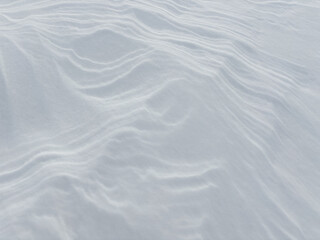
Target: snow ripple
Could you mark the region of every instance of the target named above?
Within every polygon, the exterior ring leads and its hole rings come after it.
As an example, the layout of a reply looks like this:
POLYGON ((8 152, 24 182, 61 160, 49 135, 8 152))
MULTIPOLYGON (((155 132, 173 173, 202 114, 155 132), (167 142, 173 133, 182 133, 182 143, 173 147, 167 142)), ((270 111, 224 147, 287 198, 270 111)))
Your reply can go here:
POLYGON ((117 240, 142 239, 177 240, 181 239, 262 240, 270 239, 315 240, 320 239, 320 187, 319 183, 320 157, 320 97, 319 92, 320 28, 319 1, 313 0, 254 1, 250 0, 213 1, 177 0, 119 0, 62 0, 1 0, 0 8, 0 239, 99 239, 117 240))

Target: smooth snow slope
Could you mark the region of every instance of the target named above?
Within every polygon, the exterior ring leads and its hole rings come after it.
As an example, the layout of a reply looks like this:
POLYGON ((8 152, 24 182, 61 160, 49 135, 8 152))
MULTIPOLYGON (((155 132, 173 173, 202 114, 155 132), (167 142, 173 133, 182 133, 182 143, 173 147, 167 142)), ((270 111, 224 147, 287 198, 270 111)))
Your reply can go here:
POLYGON ((320 0, 314 0, 116 0, 0 0, 0 240, 57 239, 72 240, 320 240, 320 0))

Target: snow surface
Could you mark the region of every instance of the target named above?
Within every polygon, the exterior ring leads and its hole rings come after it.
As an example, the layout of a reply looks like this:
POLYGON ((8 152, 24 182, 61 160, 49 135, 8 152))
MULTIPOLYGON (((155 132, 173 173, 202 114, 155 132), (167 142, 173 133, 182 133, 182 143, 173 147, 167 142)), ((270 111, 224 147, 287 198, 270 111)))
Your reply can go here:
POLYGON ((314 0, 116 0, 0 0, 0 240, 58 239, 69 240, 313 240, 320 240, 320 0, 314 0))

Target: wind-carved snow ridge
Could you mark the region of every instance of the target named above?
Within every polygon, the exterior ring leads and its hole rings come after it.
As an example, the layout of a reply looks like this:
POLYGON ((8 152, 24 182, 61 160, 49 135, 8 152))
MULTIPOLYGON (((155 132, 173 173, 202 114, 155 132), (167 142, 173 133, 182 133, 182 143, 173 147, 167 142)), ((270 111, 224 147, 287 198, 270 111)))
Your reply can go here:
POLYGON ((320 81, 320 2, 316 0, 295 1, 237 0, 224 1, 192 0, 108 0, 54 0, 1 0, 0 5, 0 239, 9 240, 23 239, 108 240, 320 240, 320 81))

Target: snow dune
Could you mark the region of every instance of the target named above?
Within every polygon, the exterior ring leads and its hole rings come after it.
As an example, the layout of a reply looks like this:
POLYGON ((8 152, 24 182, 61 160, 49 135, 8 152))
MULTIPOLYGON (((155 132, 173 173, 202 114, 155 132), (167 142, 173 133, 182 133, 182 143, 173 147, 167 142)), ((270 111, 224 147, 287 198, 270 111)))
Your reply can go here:
POLYGON ((314 240, 320 239, 320 36, 320 2, 316 0, 293 1, 239 0, 118 0, 0 0, 0 239, 7 240, 23 239, 104 240, 314 240))

